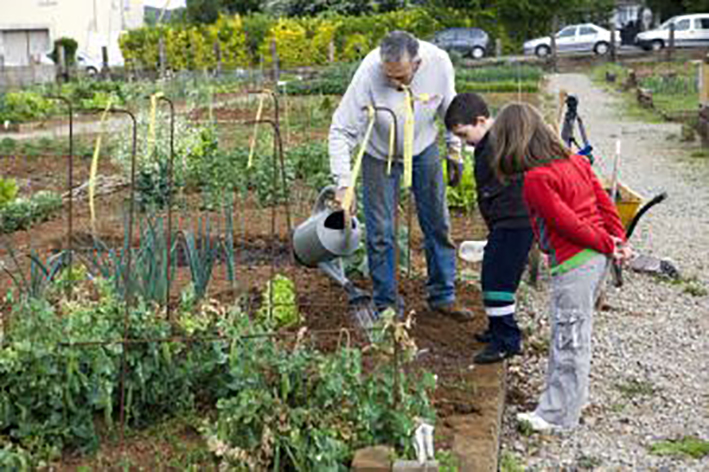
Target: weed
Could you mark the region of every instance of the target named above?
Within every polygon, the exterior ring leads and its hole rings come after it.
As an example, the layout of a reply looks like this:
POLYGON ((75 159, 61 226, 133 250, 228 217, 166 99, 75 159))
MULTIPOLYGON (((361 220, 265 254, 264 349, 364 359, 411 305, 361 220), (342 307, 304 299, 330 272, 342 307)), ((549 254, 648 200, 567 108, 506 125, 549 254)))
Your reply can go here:
POLYGON ((695 297, 704 297, 709 295, 709 291, 705 285, 695 276, 694 277, 683 279, 683 292, 684 292, 695 297))
POLYGON ((611 405, 610 405, 609 409, 614 413, 621 413, 626 410, 627 404, 625 403, 615 403, 611 405))
POLYGON ((650 453, 657 455, 661 455, 680 456, 687 455, 698 460, 709 455, 709 441, 690 436, 686 436, 678 440, 669 440, 657 442, 650 447, 650 453))
POLYGON ((535 431, 531 424, 527 421, 517 421, 517 430, 522 436, 527 437, 531 437, 535 432, 535 431))
POLYGON ((709 150, 707 149, 699 149, 701 150, 694 151, 689 155, 693 158, 709 158, 709 150))
POLYGON ((550 341, 549 337, 539 336, 534 336, 529 339, 527 343, 532 352, 540 356, 545 356, 549 353, 550 341))
POLYGON ((439 450, 435 452, 435 458, 439 464, 439 472, 458 472, 460 469, 460 461, 458 457, 450 450, 439 450))
POLYGON ((615 384, 615 388, 622 394, 622 396, 629 399, 641 396, 651 396, 656 392, 656 388, 650 381, 644 380, 639 380, 635 378, 630 378, 625 381, 615 384))
POLYGON ((579 468, 584 469, 588 469, 592 470, 599 467, 602 463, 602 461, 599 457, 589 456, 582 454, 577 458, 577 464, 579 468))
POLYGON ((505 449, 501 454, 499 468, 500 472, 524 472, 525 469, 523 464, 521 458, 512 452, 505 449))

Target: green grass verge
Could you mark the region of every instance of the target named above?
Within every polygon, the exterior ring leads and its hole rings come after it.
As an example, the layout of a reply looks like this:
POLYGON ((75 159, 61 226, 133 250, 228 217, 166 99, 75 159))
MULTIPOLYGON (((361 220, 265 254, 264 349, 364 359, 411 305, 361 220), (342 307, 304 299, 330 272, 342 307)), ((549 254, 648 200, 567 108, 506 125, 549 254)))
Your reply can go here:
POLYGON ((657 442, 650 447, 650 453, 663 456, 689 456, 696 459, 699 459, 709 455, 709 441, 702 440, 698 438, 690 436, 686 436, 678 440, 669 440, 657 442))

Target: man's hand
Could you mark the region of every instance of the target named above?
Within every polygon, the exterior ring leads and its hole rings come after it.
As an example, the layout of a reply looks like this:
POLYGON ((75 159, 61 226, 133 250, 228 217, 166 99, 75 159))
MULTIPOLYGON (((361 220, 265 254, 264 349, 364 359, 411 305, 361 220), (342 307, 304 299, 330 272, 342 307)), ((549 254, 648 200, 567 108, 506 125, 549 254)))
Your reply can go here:
POLYGON ((447 171, 448 181, 448 185, 452 187, 457 187, 462 179, 463 170, 464 166, 463 161, 460 155, 456 154, 449 154, 446 158, 447 171))
MULTIPOLYGON (((347 193, 350 187, 341 187, 336 190, 335 197, 335 201, 337 205, 341 208, 343 208, 344 200, 347 193)), ((354 195, 349 209, 347 209, 350 215, 355 215, 357 210, 356 193, 354 195)))

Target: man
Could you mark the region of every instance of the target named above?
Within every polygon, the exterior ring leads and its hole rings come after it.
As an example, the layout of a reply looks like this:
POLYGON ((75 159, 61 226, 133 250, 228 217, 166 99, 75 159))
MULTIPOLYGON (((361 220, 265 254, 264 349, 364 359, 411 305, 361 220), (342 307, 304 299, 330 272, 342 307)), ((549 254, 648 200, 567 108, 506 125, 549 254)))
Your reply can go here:
MULTIPOLYGON (((362 108, 372 105, 390 108, 397 116, 396 142, 390 174, 388 166, 390 130, 392 120, 388 113, 379 112, 362 163, 363 198, 366 229, 368 262, 374 290, 373 299, 378 309, 394 308, 400 314, 403 310, 403 301, 396 296, 394 257, 396 240, 394 232, 395 205, 404 168, 403 157, 405 139, 413 139, 412 185, 419 222, 424 235, 428 277, 427 286, 429 307, 462 322, 472 319, 472 313, 456 305, 455 294, 456 260, 455 249, 449 235, 450 224, 437 142, 436 114, 443 120, 448 106, 455 96, 454 70, 447 53, 429 43, 418 40, 408 32, 394 31, 386 36, 379 47, 368 54, 360 65, 334 115, 329 134, 329 151, 332 171, 338 186, 338 199, 341 203, 347 190, 352 184, 351 154, 365 133, 369 116, 362 108), (406 136, 404 125, 407 115, 411 118, 407 92, 413 100, 413 136, 406 136)), ((459 139, 448 132, 447 137, 450 182, 457 185, 462 168, 459 139)))

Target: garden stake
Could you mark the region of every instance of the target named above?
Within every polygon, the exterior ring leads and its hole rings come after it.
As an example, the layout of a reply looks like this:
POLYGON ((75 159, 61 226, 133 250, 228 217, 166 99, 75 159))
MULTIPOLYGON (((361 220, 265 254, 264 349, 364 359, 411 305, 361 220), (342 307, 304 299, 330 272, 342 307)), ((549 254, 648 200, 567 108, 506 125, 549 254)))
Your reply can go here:
POLYGON ((67 209, 67 224, 66 241, 68 253, 68 260, 67 264, 69 272, 69 280, 67 286, 67 296, 70 300, 72 296, 73 286, 72 268, 73 262, 73 175, 74 154, 73 145, 74 141, 73 130, 73 109, 71 101, 66 97, 59 95, 54 96, 48 96, 48 98, 64 102, 68 108, 69 130, 69 150, 67 176, 67 190, 68 194, 67 209))
POLYGON ((167 254, 166 295, 165 299, 166 309, 166 317, 169 323, 171 320, 170 291, 171 286, 172 238, 172 216, 173 212, 172 205, 172 197, 174 181, 174 143, 175 121, 175 109, 173 101, 162 94, 158 99, 167 103, 170 110, 170 152, 168 162, 168 185, 167 206, 167 254))

